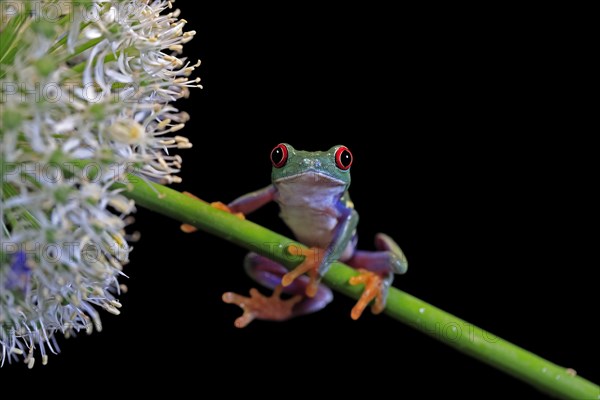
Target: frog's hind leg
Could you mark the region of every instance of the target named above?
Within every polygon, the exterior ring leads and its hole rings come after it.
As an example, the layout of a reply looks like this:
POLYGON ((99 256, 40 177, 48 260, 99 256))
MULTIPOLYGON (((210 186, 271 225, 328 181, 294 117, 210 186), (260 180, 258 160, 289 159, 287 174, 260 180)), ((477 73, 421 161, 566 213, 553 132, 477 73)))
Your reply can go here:
POLYGON ((408 266, 407 260, 403 252, 393 239, 382 233, 378 233, 375 237, 375 246, 378 251, 368 251, 356 250, 351 258, 346 262, 351 266, 357 269, 365 269, 382 275, 386 275, 390 273, 397 274, 402 274, 406 273, 408 266))
POLYGON ((387 235, 380 233, 375 236, 375 246, 378 251, 365 251, 357 250, 347 262, 347 264, 360 271, 360 275, 354 277, 349 280, 351 285, 365 284, 365 288, 361 297, 351 312, 352 319, 358 319, 369 303, 374 299, 375 301, 372 307, 372 312, 376 314, 382 312, 385 307, 388 291, 393 281, 395 274, 403 274, 407 271, 408 265, 407 259, 398 245, 387 235))
MULTIPOLYGON (((319 284, 316 295, 312 298, 305 295, 306 289, 310 281, 308 276, 300 276, 288 286, 283 288, 282 292, 290 295, 302 297, 302 301, 295 306, 293 310, 294 314, 293 317, 319 311, 332 301, 333 297, 332 291, 325 285, 319 284)), ((255 253, 249 253, 245 258, 244 263, 244 267, 247 274, 257 282, 266 287, 275 290, 281 285, 282 277, 289 271, 280 264, 270 259, 255 253)))
POLYGON ((294 282, 285 288, 281 287, 281 279, 288 271, 281 265, 267 258, 254 253, 249 253, 246 257, 244 263, 245 270, 250 277, 262 285, 274 290, 273 295, 269 297, 263 295, 255 289, 250 289, 250 298, 229 292, 223 294, 223 300, 227 303, 236 304, 244 310, 244 314, 235 321, 235 326, 241 328, 247 326, 253 319, 272 320, 283 320, 317 311, 325 307, 332 300, 333 295, 330 289, 323 285, 318 286, 316 295, 311 298, 305 295, 306 288, 309 284, 309 278, 305 276, 298 277, 294 282), (282 291, 293 296, 286 300, 279 298, 282 291))

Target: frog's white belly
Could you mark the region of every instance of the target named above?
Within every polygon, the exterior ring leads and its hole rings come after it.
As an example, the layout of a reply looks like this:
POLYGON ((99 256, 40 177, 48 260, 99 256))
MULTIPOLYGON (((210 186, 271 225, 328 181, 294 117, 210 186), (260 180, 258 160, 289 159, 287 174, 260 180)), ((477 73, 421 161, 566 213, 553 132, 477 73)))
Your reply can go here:
POLYGON ((335 228, 338 223, 339 213, 335 206, 345 191, 345 185, 338 181, 321 178, 317 182, 313 176, 309 178, 302 176, 276 183, 277 191, 276 201, 279 203, 281 211, 280 216, 293 232, 297 239, 305 245, 326 248, 332 240, 335 228))
POLYGON ((308 246, 315 247, 326 248, 333 238, 333 231, 337 223, 337 219, 331 216, 308 208, 294 207, 285 206, 281 208, 280 216, 293 232, 296 238, 302 243, 308 246))

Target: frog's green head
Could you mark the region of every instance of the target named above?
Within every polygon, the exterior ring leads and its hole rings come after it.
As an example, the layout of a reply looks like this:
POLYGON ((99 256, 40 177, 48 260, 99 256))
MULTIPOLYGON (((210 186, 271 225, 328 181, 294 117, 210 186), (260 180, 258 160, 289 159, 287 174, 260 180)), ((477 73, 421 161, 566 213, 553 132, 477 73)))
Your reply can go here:
POLYGON ((272 172, 272 182, 275 184, 283 182, 292 182, 296 181, 317 186, 343 186, 347 189, 350 184, 350 169, 353 159, 352 155, 349 149, 342 145, 333 146, 329 150, 313 152, 296 150, 290 145, 285 143, 281 143, 274 148, 271 153, 271 160, 273 165, 272 172))

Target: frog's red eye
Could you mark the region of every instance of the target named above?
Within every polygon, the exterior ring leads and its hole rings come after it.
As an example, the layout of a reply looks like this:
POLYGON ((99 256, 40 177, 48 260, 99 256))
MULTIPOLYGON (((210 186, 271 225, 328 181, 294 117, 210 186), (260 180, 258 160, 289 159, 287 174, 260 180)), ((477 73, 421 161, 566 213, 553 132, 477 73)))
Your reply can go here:
POLYGON ((288 152, 287 147, 283 144, 279 144, 272 150, 270 155, 271 161, 274 167, 279 168, 283 167, 285 164, 288 158, 288 152))
POLYGON ((337 167, 343 170, 348 170, 352 164, 353 160, 352 154, 348 148, 344 146, 340 146, 335 153, 335 160, 337 167))

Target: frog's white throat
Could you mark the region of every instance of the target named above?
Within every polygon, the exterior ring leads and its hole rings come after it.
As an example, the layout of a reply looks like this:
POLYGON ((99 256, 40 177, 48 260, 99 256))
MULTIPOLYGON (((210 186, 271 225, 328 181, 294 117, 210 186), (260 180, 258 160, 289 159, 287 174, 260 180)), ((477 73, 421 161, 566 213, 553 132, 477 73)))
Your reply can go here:
POLYGON ((309 246, 326 247, 332 240, 338 217, 337 205, 347 188, 346 182, 316 171, 304 172, 273 181, 277 191, 275 200, 279 203, 281 211, 280 216, 290 228, 298 240, 309 246))
POLYGON ((310 170, 301 173, 276 179, 274 183, 278 190, 280 204, 285 208, 287 206, 308 208, 317 211, 323 211, 329 208, 338 201, 345 191, 347 187, 347 183, 341 180, 318 171, 310 170))

